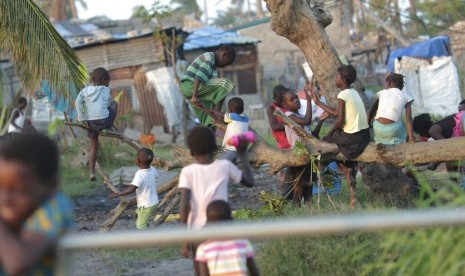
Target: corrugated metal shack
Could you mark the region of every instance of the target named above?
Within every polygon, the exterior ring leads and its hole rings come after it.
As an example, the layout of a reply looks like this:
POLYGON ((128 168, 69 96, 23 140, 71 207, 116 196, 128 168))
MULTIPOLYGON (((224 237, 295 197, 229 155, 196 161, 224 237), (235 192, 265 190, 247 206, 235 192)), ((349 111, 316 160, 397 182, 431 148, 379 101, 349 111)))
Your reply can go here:
MULTIPOLYGON (((60 22, 55 24, 60 33, 64 36, 73 48, 78 56, 85 64, 89 72, 98 67, 103 67, 110 71, 111 79, 110 87, 114 98, 119 97, 119 109, 117 119, 117 124, 122 130, 128 125, 136 115, 142 115, 144 132, 149 133, 154 126, 163 126, 165 132, 170 132, 162 106, 157 99, 155 90, 147 85, 146 72, 158 68, 167 66, 170 62, 161 38, 155 35, 152 29, 135 30, 124 34, 115 33, 111 34, 89 23, 84 24, 85 29, 79 31, 74 24, 60 22), (66 32, 72 33, 66 37, 66 32)), ((163 30, 169 37, 173 30, 176 35, 184 33, 180 30, 171 28, 163 30)))
POLYGON ((233 46, 236 51, 236 58, 233 64, 224 68, 219 68, 218 72, 221 77, 226 77, 232 80, 236 85, 236 94, 255 94, 260 90, 259 83, 260 78, 257 72, 258 63, 257 44, 260 40, 244 36, 240 36, 233 32, 228 32, 216 27, 208 26, 202 28, 196 29, 188 36, 184 44, 184 54, 189 64, 198 56, 205 52, 216 50, 220 46, 225 44, 233 46))

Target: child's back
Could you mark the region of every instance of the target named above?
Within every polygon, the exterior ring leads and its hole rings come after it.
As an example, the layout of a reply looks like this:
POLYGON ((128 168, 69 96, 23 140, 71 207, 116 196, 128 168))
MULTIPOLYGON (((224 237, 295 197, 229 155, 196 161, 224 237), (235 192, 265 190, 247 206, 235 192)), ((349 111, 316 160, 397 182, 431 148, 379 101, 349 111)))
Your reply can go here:
POLYGON ((158 178, 158 174, 156 170, 152 167, 144 169, 140 169, 137 171, 131 184, 138 187, 136 191, 137 207, 150 207, 154 205, 158 204, 158 197, 156 183, 156 179, 158 178))
POLYGON ((386 86, 387 88, 377 93, 377 98, 370 111, 368 120, 370 123, 373 119, 373 124, 374 138, 375 142, 389 145, 398 144, 406 142, 408 136, 410 143, 414 143, 414 139, 412 126, 411 105, 414 99, 404 91, 402 91, 404 84, 404 76, 393 72, 386 79, 386 86), (405 125, 402 118, 404 108, 406 112, 406 116, 407 128, 405 125))
POLYGON ((349 89, 345 89, 338 94, 338 99, 344 100, 345 104, 345 119, 344 124, 342 129, 346 133, 354 133, 369 128, 368 123, 367 116, 363 102, 361 98, 356 90, 352 88, 347 88, 349 89))
POLYGON ((227 160, 220 160, 218 159, 209 164, 193 164, 183 168, 181 172, 179 183, 179 188, 191 190, 191 210, 188 221, 188 225, 193 228, 199 228, 206 224, 206 210, 209 203, 214 200, 221 200, 228 201, 228 187, 230 179, 234 183, 238 183, 241 181, 242 173, 234 164, 227 160))
POLYGON ((156 180, 158 177, 157 171, 151 166, 154 156, 154 154, 152 150, 148 148, 140 148, 137 153, 136 163, 140 169, 136 173, 132 182, 125 190, 120 192, 111 194, 108 198, 113 199, 117 197, 131 194, 135 192, 136 193, 137 207, 136 214, 137 212, 136 229, 146 229, 149 222, 156 212, 158 208, 158 198, 156 180))

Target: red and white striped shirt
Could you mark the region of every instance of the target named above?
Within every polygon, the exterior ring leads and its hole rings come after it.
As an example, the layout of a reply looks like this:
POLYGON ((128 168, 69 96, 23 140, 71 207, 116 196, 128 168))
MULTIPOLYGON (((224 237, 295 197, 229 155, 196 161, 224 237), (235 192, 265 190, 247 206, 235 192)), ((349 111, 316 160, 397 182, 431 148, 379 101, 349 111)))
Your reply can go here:
POLYGON ((247 264, 247 259, 254 256, 253 248, 251 244, 248 240, 236 240, 214 241, 208 240, 198 246, 196 254, 196 261, 205 263, 206 262, 211 276, 225 276, 242 275, 246 276, 248 271, 247 264))

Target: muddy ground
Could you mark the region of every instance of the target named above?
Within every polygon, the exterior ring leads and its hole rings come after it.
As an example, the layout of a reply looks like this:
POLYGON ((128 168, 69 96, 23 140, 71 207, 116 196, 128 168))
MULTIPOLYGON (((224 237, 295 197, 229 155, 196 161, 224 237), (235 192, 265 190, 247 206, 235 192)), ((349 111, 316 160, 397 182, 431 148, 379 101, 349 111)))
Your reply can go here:
MULTIPOLYGON (((160 248, 154 247, 137 250, 119 250, 115 251, 105 250, 97 250, 73 253, 73 264, 70 271, 70 275, 146 275, 192 275, 192 265, 191 260, 183 259, 179 253, 179 244, 168 248, 160 248)), ((76 231, 83 235, 98 232, 99 226, 109 217, 109 211, 117 205, 117 200, 111 201, 106 198, 109 192, 103 185, 94 188, 85 196, 74 199, 76 231)), ((238 185, 230 185, 229 191, 230 203, 234 210, 259 207, 260 203, 258 196, 261 190, 269 193, 278 192, 278 177, 266 173, 267 166, 262 168, 255 170, 256 184, 254 188, 248 188, 238 185)), ((135 230, 135 207, 131 207, 124 213, 114 226, 113 231, 130 230, 135 230)), ((153 230, 179 227, 179 223, 175 221, 163 223, 159 228, 150 227, 153 230)), ((173 173, 168 173, 158 170, 164 181, 173 176, 173 173)))

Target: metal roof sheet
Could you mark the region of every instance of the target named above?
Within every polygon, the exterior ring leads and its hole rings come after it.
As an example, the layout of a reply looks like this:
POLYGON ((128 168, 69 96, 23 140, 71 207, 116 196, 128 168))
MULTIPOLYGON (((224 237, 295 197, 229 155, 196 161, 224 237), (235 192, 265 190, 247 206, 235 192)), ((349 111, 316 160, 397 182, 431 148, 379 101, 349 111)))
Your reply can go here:
POLYGON ((217 27, 210 26, 206 26, 206 27, 195 29, 187 38, 184 44, 184 50, 186 51, 204 48, 216 47, 225 44, 233 45, 254 44, 260 42, 260 41, 254 38, 239 35, 235 32, 226 31, 217 27))

